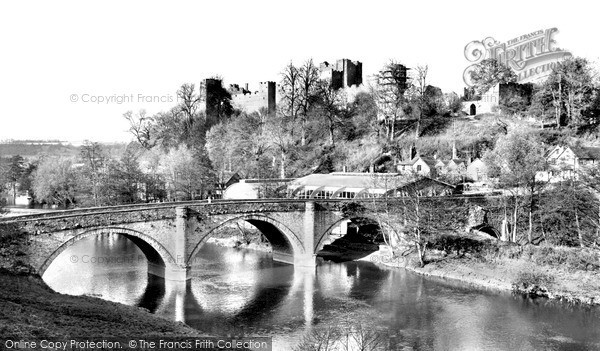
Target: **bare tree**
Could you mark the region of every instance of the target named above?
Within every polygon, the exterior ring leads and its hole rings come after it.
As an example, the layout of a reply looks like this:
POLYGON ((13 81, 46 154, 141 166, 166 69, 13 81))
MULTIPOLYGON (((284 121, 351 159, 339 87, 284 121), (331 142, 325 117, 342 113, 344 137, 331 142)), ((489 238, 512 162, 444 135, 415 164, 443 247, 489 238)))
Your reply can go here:
POLYGON ((347 114, 346 103, 346 98, 342 89, 333 89, 329 82, 321 80, 318 87, 318 102, 317 111, 321 114, 319 115, 326 118, 329 137, 329 141, 332 146, 335 146, 335 132, 344 121, 347 114))
MULTIPOLYGON (((301 95, 300 91, 301 87, 301 83, 300 72, 298 68, 294 66, 291 61, 284 69, 281 74, 282 78, 280 86, 281 97, 280 104, 280 111, 282 116, 293 122, 295 122, 301 109, 301 95)), ((292 137, 293 135, 293 129, 292 131, 292 137)))
POLYGON ((89 184, 93 199, 94 206, 98 206, 102 181, 105 174, 105 164, 106 158, 101 146, 98 142, 92 142, 85 140, 81 148, 80 156, 84 164, 83 175, 89 184))
POLYGON ((404 109, 406 102, 404 95, 407 88, 407 84, 406 67, 393 61, 384 66, 380 72, 376 75, 377 83, 373 93, 378 109, 379 115, 383 117, 386 127, 386 135, 389 140, 393 141, 395 137, 395 126, 397 121, 405 116, 404 109))
POLYGON ((426 65, 422 66, 420 65, 415 68, 415 73, 414 80, 418 95, 419 113, 415 133, 415 140, 419 139, 421 119, 423 118, 423 113, 425 106, 425 95, 427 86, 427 82, 428 66, 426 65))
POLYGON ((128 111, 122 115, 129 122, 130 126, 129 131, 144 148, 149 150, 153 147, 155 143, 152 139, 153 126, 155 122, 153 116, 147 116, 146 110, 142 109, 135 116, 132 111, 128 111))
POLYGON ((190 131, 198 115, 198 111, 200 106, 201 99, 201 95, 195 92, 195 85, 191 83, 183 84, 177 92, 177 96, 179 101, 179 108, 183 116, 185 122, 186 130, 190 131))
POLYGON ((286 168, 287 156, 294 144, 294 140, 291 136, 291 129, 293 129, 294 124, 288 123, 280 116, 269 119, 263 127, 263 131, 259 135, 260 139, 268 141, 269 145, 280 155, 274 155, 274 157, 280 156, 280 178, 283 179, 286 177, 286 168))
POLYGON ((314 64, 312 59, 308 59, 299 70, 300 90, 301 124, 301 145, 305 146, 306 144, 307 124, 310 110, 315 98, 316 91, 318 87, 319 77, 319 70, 314 64))

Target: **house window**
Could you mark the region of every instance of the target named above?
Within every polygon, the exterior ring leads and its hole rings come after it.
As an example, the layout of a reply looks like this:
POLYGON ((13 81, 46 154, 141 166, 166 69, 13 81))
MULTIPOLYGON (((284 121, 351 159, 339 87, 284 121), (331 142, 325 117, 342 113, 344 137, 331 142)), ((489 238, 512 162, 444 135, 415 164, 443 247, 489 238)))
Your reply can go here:
POLYGON ((421 171, 422 167, 421 165, 417 165, 417 170, 418 172, 421 171))

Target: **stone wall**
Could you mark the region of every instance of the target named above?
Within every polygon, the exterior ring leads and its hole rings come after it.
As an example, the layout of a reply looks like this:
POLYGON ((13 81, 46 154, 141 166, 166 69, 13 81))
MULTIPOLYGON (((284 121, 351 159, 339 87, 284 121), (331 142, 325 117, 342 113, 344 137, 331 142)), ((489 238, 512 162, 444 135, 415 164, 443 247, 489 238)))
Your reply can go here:
POLYGON ((262 109, 266 110, 268 114, 273 114, 276 110, 276 83, 271 81, 267 82, 260 82, 259 86, 259 90, 253 91, 248 90, 247 86, 243 88, 236 84, 230 85, 229 91, 232 97, 232 104, 236 107, 249 113, 259 111, 262 109))

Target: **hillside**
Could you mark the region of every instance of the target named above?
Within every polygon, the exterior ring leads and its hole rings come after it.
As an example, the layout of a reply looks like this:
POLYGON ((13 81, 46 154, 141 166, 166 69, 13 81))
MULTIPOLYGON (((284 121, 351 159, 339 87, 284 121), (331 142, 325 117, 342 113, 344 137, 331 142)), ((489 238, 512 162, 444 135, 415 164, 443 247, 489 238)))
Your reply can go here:
MULTIPOLYGON (((23 156, 26 159, 34 159, 43 155, 52 156, 73 157, 78 155, 80 151, 80 147, 67 143, 46 143, 42 141, 37 142, 35 141, 13 141, 9 142, 4 142, 0 143, 0 158, 5 158, 17 155, 23 156)), ((100 143, 105 151, 106 150, 109 155, 121 155, 127 144, 125 143, 100 143)))

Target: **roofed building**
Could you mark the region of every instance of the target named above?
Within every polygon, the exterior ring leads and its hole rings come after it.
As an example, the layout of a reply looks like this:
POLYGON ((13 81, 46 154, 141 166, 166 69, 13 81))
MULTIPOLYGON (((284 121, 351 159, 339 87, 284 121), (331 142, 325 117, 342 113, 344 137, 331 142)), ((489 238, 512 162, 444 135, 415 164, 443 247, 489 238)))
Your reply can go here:
POLYGON ((328 174, 313 174, 297 179, 288 185, 288 197, 308 199, 344 199, 375 198, 387 196, 401 196, 416 192, 428 196, 450 195, 454 192, 454 186, 429 178, 417 178, 413 175, 394 173, 356 173, 335 172, 328 174))
POLYGON ((477 158, 468 165, 466 169, 466 175, 468 179, 475 182, 479 182, 484 181, 488 179, 488 171, 487 166, 481 159, 477 158))
POLYGON ((425 177, 437 177, 438 160, 427 157, 417 156, 409 161, 401 161, 396 164, 396 169, 399 173, 404 174, 416 174, 425 177))
POLYGON ((541 181, 556 182, 564 181, 578 178, 578 173, 587 167, 600 163, 600 147, 574 147, 558 145, 551 149, 546 155, 546 161, 548 165, 548 170, 537 173, 536 178, 541 181))

